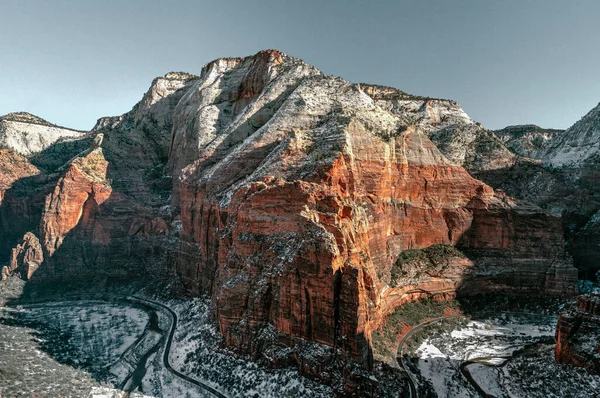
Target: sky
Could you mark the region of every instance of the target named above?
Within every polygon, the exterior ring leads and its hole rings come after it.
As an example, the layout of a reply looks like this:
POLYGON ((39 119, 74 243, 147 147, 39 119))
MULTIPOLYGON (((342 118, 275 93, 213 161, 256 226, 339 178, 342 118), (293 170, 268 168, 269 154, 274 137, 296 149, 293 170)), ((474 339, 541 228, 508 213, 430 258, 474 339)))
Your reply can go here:
POLYGON ((60 125, 80 129, 90 129, 99 117, 126 113, 140 99, 154 78, 170 71, 184 71, 198 74, 205 63, 217 58, 252 55, 262 49, 277 49, 313 65, 325 73, 353 81, 392 86, 413 94, 452 99, 460 103, 469 116, 492 130, 508 125, 532 123, 548 128, 567 128, 600 102, 600 0, 441 0, 385 1, 191 0, 0 0, 0 115, 16 111, 27 111, 60 125))

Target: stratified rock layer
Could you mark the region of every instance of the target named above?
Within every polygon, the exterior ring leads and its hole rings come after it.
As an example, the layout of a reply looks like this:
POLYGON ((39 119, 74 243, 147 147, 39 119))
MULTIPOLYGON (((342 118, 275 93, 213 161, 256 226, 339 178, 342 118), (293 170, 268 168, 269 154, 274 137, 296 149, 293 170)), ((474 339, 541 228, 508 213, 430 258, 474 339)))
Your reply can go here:
POLYGON ((579 296, 574 304, 561 312, 558 321, 556 332, 556 359, 558 363, 570 364, 586 368, 591 373, 600 374, 600 295, 596 294, 579 296))
MULTIPOLYGON (((131 111, 119 117, 101 118, 91 132, 54 137, 54 126, 29 115, 5 117, 4 122, 32 124, 40 136, 52 139, 26 148, 32 167, 17 182, 3 175, 7 188, 0 209, 3 224, 2 239, 13 248, 26 231, 36 231, 45 259, 31 279, 42 281, 151 278, 168 267, 177 268, 188 292, 212 296, 213 313, 227 344, 243 352, 257 354, 273 340, 288 345, 306 339, 341 348, 367 366, 371 363, 370 338, 383 316, 402 303, 422 297, 491 292, 558 295, 575 293, 575 272, 564 252, 560 218, 513 199, 470 176, 468 171, 486 172, 515 166, 518 158, 496 136, 471 120, 456 102, 415 96, 391 88, 353 83, 321 74, 315 67, 276 51, 263 51, 251 57, 220 59, 207 64, 198 76, 175 72, 154 80, 148 92, 131 111), (397 262, 406 250, 421 250, 428 255, 441 252, 440 259, 397 262)), ((15 152, 24 146, 13 144, 15 152)))
POLYGON ((19 180, 39 174, 38 168, 31 164, 28 159, 17 153, 11 149, 0 149, 0 205, 1 205, 6 191, 12 187, 13 183, 19 180))
MULTIPOLYGON (((407 300, 438 294, 453 296, 459 287, 466 293, 497 291, 531 294, 575 294, 576 272, 564 254, 560 220, 536 207, 519 203, 470 176, 465 169, 445 158, 420 125, 442 123, 446 103, 412 97, 393 89, 354 84, 324 75, 301 62, 277 52, 263 52, 250 58, 220 60, 209 64, 175 110, 175 120, 197 120, 206 123, 179 130, 175 122, 171 154, 182 154, 181 162, 169 164, 173 171, 189 162, 181 177, 179 202, 183 227, 179 270, 190 292, 212 295, 215 316, 228 344, 244 352, 259 353, 264 329, 275 328, 281 341, 291 344, 297 337, 340 347, 365 363, 370 363, 370 332, 379 326, 382 316, 407 300), (403 250, 425 248, 435 244, 456 245, 468 253, 468 258, 453 262, 449 269, 418 278, 391 278, 392 265, 403 250), (420 109, 427 109, 428 122, 406 123, 420 109), (213 115, 210 124, 204 112, 213 115)), ((471 122, 476 141, 480 128, 471 122)))
POLYGON ((95 223, 98 209, 111 195, 112 190, 106 179, 108 163, 105 159, 101 149, 97 149, 83 157, 77 158, 69 166, 65 174, 58 182, 53 192, 47 197, 40 228, 44 247, 50 258, 58 250, 69 233, 77 226, 91 231, 91 236, 88 236, 92 243, 109 243, 108 233, 104 229, 101 223, 95 223))

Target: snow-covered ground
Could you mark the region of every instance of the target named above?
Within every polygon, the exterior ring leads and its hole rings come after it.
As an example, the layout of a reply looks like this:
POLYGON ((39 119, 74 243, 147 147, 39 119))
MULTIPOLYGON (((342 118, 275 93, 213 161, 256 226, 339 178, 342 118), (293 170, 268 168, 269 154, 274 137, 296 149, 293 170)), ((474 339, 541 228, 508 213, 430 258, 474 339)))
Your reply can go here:
POLYGON ((445 331, 437 335, 426 338, 413 353, 410 362, 412 370, 416 373, 421 389, 433 392, 439 397, 480 397, 474 383, 485 393, 495 397, 600 397, 600 376, 589 375, 582 369, 556 364, 553 355, 553 338, 557 318, 544 316, 517 316, 505 315, 504 317, 480 321, 471 321, 464 327, 445 331))
MULTIPOLYGON (((24 393, 50 397, 55 393, 64 396, 104 398, 118 397, 133 386, 131 397, 195 398, 208 396, 205 390, 176 376, 163 365, 163 351, 172 320, 170 314, 157 306, 154 312, 137 300, 111 303, 92 301, 51 303, 0 310, 0 381, 0 396, 19 396, 24 393), (137 368, 140 379, 132 381, 137 368)), ((235 356, 229 351, 219 348, 221 338, 214 325, 209 322, 209 303, 203 299, 162 301, 178 314, 178 324, 170 351, 170 363, 176 370, 213 387, 231 397, 329 397, 333 395, 330 388, 299 376, 296 368, 269 370, 248 359, 235 356)))
POLYGON ((314 382, 298 375, 297 369, 267 369, 248 359, 234 356, 231 352, 219 347, 221 337, 216 328, 209 320, 209 302, 203 298, 183 301, 170 301, 169 306, 178 314, 179 320, 171 350, 170 360, 172 365, 180 371, 215 387, 232 397, 330 397, 334 394, 329 387, 314 382))
POLYGON ((50 397, 61 396, 84 397, 94 388, 100 388, 107 383, 108 375, 106 368, 120 356, 136 339, 143 331, 148 319, 147 314, 140 309, 104 303, 96 303, 84 304, 71 303, 67 305, 47 305, 9 311, 0 311, 0 396, 36 396, 50 397))

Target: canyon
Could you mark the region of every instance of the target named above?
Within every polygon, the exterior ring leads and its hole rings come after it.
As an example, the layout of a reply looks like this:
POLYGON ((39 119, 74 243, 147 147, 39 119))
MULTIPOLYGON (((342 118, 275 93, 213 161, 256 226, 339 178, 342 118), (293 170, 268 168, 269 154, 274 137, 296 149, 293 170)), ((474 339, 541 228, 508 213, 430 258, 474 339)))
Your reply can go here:
MULTIPOLYGON (((176 285, 180 294, 210 298, 210 314, 226 345, 235 352, 259 358, 266 353, 284 353, 277 360, 304 368, 297 349, 307 341, 333 348, 367 369, 373 369, 372 334, 397 307, 426 298, 448 301, 467 296, 570 297, 578 294, 577 280, 598 271, 600 227, 597 144, 600 133, 597 107, 567 131, 547 130, 528 125, 490 131, 471 119, 455 101, 412 95, 391 87, 353 83, 327 75, 302 61, 272 49, 244 58, 221 58, 204 65, 198 76, 176 71, 155 79, 139 103, 122 116, 100 118, 92 130, 83 132, 60 127, 23 112, 0 117, 0 264, 3 278, 27 278, 26 292, 67 286, 103 289, 118 284, 127 286, 176 285)), ((570 317, 560 314, 557 355, 560 361, 584 365, 570 345, 570 317)))

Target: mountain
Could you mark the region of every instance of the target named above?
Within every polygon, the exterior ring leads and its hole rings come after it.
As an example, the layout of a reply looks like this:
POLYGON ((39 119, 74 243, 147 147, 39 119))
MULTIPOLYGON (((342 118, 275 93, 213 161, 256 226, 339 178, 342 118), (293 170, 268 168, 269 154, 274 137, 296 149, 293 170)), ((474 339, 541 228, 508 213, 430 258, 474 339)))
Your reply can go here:
POLYGON ((7 149, 11 149, 20 154, 26 156, 30 156, 40 152, 54 144, 60 140, 71 140, 79 138, 83 136, 85 132, 69 129, 51 124, 43 119, 25 112, 20 112, 16 113, 11 113, 0 117, 0 148, 7 149))
POLYGON ((563 133, 557 135, 547 143, 544 154, 542 158, 544 162, 555 167, 567 166, 572 167, 577 167, 590 162, 598 163, 598 152, 600 148, 600 103, 580 120, 563 133))
POLYGON ((502 129, 493 131, 493 132, 509 149, 517 154, 525 157, 529 157, 537 159, 541 156, 540 151, 545 147, 546 143, 556 136, 562 133, 564 130, 550 129, 544 129, 538 126, 529 124, 531 125, 521 125, 509 126, 502 129))
MULTIPOLYGON (((115 286, 180 286, 189 295, 210 297, 212 314, 227 346, 240 353, 272 358, 273 364, 292 364, 319 378, 319 365, 298 353, 306 343, 340 349, 344 356, 368 369, 373 365, 372 334, 397 307, 424 298, 443 300, 472 295, 563 296, 577 293, 577 272, 564 248, 563 218, 526 201, 516 199, 472 176, 517 168, 522 157, 510 151, 499 137, 469 118, 456 102, 412 95, 389 87, 353 83, 321 73, 318 69, 274 49, 247 57, 218 59, 205 65, 198 76, 179 72, 155 79, 139 103, 123 116, 101 118, 91 132, 69 132, 49 144, 57 128, 31 117, 21 131, 36 131, 43 145, 13 144, 7 151, 11 163, 23 162, 21 174, 0 169, 5 189, 0 209, 0 260, 8 264, 4 276, 18 272, 29 281, 25 294, 59 293, 61 289, 108 289, 115 286)), ((0 140, 15 135, 2 129, 0 140)))
POLYGON ((564 256, 560 219, 528 204, 516 201, 472 178, 460 163, 477 168, 479 155, 503 160, 496 164, 509 164, 515 157, 494 137, 469 119, 452 101, 425 99, 388 88, 356 84, 325 75, 298 60, 273 50, 245 58, 218 60, 208 64, 175 109, 169 173, 183 167, 176 204, 180 207, 182 226, 179 269, 188 292, 212 296, 215 317, 228 344, 241 352, 256 354, 277 341, 296 342, 303 338, 339 347, 366 365, 371 361, 370 334, 380 324, 382 317, 404 302, 437 295, 454 296, 459 288, 470 294, 497 291, 561 295, 575 292, 575 270, 564 256), (423 249, 436 245, 455 245, 467 253, 467 259, 457 259, 447 270, 432 270, 415 278, 391 278, 392 272, 411 274, 411 270, 396 270, 394 261, 406 249, 423 249), (461 158, 454 144, 461 139, 482 151, 461 158), (435 142, 455 159, 449 160, 435 142))

